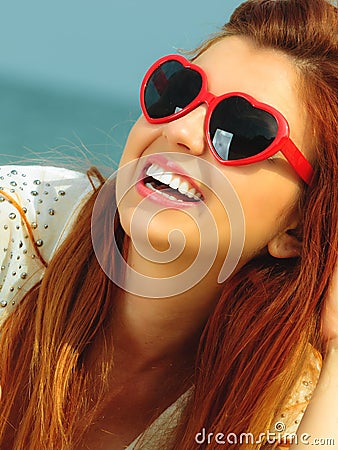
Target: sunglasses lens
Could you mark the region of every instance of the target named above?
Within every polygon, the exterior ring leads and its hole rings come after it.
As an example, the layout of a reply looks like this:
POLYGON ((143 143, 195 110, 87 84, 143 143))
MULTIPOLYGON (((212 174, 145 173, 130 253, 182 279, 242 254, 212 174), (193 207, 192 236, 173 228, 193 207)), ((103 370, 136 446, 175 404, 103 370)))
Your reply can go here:
POLYGON ((165 62, 151 74, 147 81, 144 93, 144 103, 148 114, 151 118, 156 119, 168 117, 175 114, 188 105, 196 98, 200 91, 202 86, 202 78, 200 74, 192 69, 186 68, 179 62, 175 60, 170 60, 165 62))
POLYGON ((209 127, 210 137, 214 148, 219 157, 225 161, 230 160, 237 160, 247 158, 258 154, 265 150, 273 141, 277 135, 278 125, 275 117, 266 111, 254 107, 244 98, 238 96, 234 96, 222 100, 216 107, 212 114, 209 127))

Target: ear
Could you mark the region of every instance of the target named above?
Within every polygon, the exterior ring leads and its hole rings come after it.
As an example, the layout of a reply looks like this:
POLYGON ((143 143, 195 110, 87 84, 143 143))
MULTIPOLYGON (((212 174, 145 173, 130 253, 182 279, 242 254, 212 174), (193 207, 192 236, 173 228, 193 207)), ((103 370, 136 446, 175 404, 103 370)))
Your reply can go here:
POLYGON ((282 232, 274 237, 267 245, 268 251, 270 255, 276 258, 291 258, 300 256, 302 245, 301 241, 291 232, 294 230, 287 230, 282 232))

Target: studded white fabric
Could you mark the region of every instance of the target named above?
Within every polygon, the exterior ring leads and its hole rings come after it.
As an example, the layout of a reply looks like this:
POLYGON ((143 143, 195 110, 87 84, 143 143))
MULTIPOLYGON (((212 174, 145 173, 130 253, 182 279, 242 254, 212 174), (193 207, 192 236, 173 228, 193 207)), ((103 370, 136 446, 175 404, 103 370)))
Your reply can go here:
POLYGON ((85 174, 67 169, 47 166, 0 166, 0 325, 23 296, 43 275, 45 267, 37 256, 36 249, 29 235, 28 228, 32 230, 35 244, 44 260, 48 262, 57 247, 65 237, 82 199, 92 190, 91 184, 85 174), (25 221, 30 225, 27 228, 25 221))

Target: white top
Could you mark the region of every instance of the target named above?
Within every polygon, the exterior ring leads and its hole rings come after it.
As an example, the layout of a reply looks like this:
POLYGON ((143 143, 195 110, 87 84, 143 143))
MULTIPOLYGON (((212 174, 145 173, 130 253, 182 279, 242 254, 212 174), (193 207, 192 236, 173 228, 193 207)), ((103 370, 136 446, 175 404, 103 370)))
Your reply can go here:
POLYGON ((192 393, 192 388, 191 388, 183 394, 170 406, 139 436, 125 449, 128 450, 133 450, 138 443, 140 443, 141 447, 136 447, 146 450, 158 450, 159 448, 163 448, 163 440, 168 444, 175 434, 174 433, 189 398, 192 393))
POLYGON ((0 325, 27 291, 43 276, 44 266, 36 255, 36 251, 28 233, 24 220, 27 220, 33 233, 34 240, 44 260, 48 262, 59 244, 64 238, 77 209, 84 196, 92 190, 91 184, 85 174, 65 169, 54 167, 32 166, 0 166, 0 325))

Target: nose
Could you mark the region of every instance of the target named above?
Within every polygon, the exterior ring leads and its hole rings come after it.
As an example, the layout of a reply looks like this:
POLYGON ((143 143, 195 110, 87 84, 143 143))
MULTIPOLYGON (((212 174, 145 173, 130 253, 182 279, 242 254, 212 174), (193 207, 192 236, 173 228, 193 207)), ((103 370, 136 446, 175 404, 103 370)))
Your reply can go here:
POLYGON ((163 125, 163 136, 172 144, 178 145, 183 147, 192 154, 198 156, 202 154, 207 149, 207 143, 204 131, 204 126, 207 109, 207 106, 203 104, 199 106, 187 114, 177 119, 163 125))

